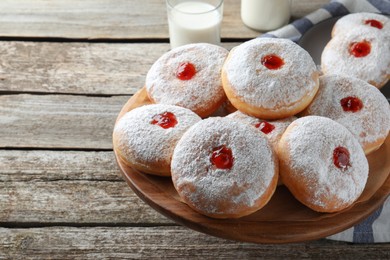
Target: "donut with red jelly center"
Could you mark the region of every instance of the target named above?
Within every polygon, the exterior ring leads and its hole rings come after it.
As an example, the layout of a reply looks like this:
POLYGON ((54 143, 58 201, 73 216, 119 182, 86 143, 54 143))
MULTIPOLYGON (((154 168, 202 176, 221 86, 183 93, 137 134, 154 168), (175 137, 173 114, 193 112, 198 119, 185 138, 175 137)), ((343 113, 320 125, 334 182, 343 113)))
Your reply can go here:
POLYGON ((145 85, 148 96, 153 103, 157 103, 175 105, 187 108, 198 114, 199 116, 204 117, 209 116, 221 106, 226 101, 226 96, 222 88, 221 73, 222 66, 228 54, 227 50, 219 46, 205 43, 195 43, 175 48, 164 54, 155 62, 147 73, 145 85))
POLYGON ((139 107, 128 112, 118 120, 114 128, 113 135, 113 145, 115 151, 124 163, 137 170, 151 174, 165 176, 170 176, 170 164, 171 158, 175 145, 187 129, 202 119, 200 117, 188 109, 176 106, 159 104, 153 104, 139 107))
POLYGON ((291 41, 286 39, 264 38, 258 38, 246 42, 236 47, 231 50, 222 70, 222 77, 223 87, 228 98, 232 105, 242 112, 259 118, 272 120, 284 118, 294 115, 303 110, 311 101, 314 97, 318 89, 318 77, 319 73, 313 60, 309 54, 298 45, 291 41))
POLYGON ((299 201, 315 211, 322 212, 336 212, 344 209, 352 205, 359 198, 365 187, 368 176, 368 162, 362 148, 354 136, 342 125, 328 118, 316 116, 307 116, 295 120, 286 130, 282 136, 278 145, 278 153, 280 165, 280 176, 284 184, 299 201))
POLYGON ((333 37, 327 44, 322 53, 321 58, 321 67, 324 74, 339 74, 358 78, 367 82, 379 88, 386 84, 390 77, 390 45, 385 43, 390 41, 390 37, 387 39, 383 36, 378 35, 378 32, 371 30, 353 30, 345 35, 338 34, 333 37))
POLYGON ((278 177, 278 161, 270 144, 266 137, 254 127, 225 117, 210 117, 194 125, 185 133, 176 146, 172 158, 171 170, 173 183, 182 201, 199 213, 214 218, 238 218, 252 213, 262 208, 270 199, 276 188, 278 177))

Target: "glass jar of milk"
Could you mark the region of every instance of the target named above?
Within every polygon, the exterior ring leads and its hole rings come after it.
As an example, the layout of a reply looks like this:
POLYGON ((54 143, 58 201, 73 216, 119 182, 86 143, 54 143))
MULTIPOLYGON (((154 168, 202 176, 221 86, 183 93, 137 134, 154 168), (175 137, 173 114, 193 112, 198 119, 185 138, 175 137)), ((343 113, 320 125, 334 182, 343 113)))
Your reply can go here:
POLYGON ((223 0, 167 0, 168 23, 169 27, 170 43, 172 48, 191 43, 197 43, 202 42, 220 45, 220 30, 223 13, 223 0))
POLYGON ((276 29, 288 23, 290 16, 290 0, 241 0, 241 18, 245 25, 253 29, 263 31, 267 31, 276 29))

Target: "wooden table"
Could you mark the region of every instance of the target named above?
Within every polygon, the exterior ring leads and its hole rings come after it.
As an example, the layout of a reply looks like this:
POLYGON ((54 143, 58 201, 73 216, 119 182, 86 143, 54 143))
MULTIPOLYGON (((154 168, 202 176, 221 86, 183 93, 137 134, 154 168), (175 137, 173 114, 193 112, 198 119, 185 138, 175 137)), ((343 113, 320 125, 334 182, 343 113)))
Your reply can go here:
MULTIPOLYGON (((75 259, 188 257, 205 258, 246 258, 253 257, 276 258, 357 258, 376 259, 389 257, 390 244, 361 245, 325 240, 283 245, 261 245, 224 240, 199 233, 178 225, 158 213, 138 198, 127 185, 120 175, 112 151, 111 135, 116 116, 129 97, 143 86, 147 70, 157 58, 169 49, 167 23, 164 0, 139 1, 131 0, 52 0, 2 0, 0 4, 0 247, 0 259, 75 259)), ((224 45, 228 48, 260 34, 243 26, 239 14, 239 0, 225 0, 225 10, 222 34, 224 45)), ((299 17, 312 11, 329 1, 321 0, 294 0, 292 7, 294 18, 299 17)))

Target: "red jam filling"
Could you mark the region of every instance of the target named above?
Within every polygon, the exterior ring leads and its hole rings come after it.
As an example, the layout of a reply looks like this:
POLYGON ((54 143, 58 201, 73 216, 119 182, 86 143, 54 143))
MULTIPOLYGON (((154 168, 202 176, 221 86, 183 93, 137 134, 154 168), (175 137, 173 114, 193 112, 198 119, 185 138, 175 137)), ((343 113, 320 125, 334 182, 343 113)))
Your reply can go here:
POLYGON ((265 134, 269 134, 271 132, 275 129, 275 126, 272 124, 266 121, 262 121, 258 123, 254 125, 254 126, 260 130, 265 134))
POLYGON ((163 113, 154 115, 152 119, 151 124, 158 125, 163 128, 166 129, 174 127, 178 122, 177 121, 176 117, 173 113, 169 112, 165 112, 163 113))
POLYGON ((383 24, 381 22, 377 20, 371 19, 372 20, 367 20, 364 22, 366 25, 370 25, 371 27, 375 27, 379 29, 382 29, 383 28, 383 24))
POLYGON ((189 80, 196 74, 196 70, 194 65, 193 64, 188 62, 184 62, 179 65, 176 71, 176 77, 181 80, 189 80))
POLYGON ((339 146, 340 147, 335 148, 333 152, 333 161, 335 166, 343 171, 347 170, 351 165, 350 162, 350 154, 347 148, 339 146))
POLYGON ((271 70, 276 70, 281 68, 284 64, 284 63, 283 59, 276 55, 272 54, 264 56, 261 60, 261 64, 265 66, 267 68, 271 70))
POLYGON ((364 41, 360 42, 354 42, 350 44, 349 50, 350 54, 358 58, 367 56, 371 51, 371 44, 367 41, 364 41))
POLYGON ((361 100, 359 98, 350 96, 348 97, 346 97, 340 100, 340 103, 344 111, 348 112, 352 112, 354 113, 359 111, 363 108, 363 104, 361 100))
POLYGON ((213 148, 210 160, 213 165, 217 167, 215 168, 222 169, 230 169, 232 168, 234 159, 232 153, 231 149, 227 147, 224 145, 213 148))

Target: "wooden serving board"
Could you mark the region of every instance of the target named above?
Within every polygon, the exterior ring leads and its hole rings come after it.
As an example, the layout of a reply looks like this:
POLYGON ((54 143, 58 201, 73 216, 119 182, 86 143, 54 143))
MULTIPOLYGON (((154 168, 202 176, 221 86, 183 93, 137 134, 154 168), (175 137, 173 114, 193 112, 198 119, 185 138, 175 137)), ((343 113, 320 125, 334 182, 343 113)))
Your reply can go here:
MULTIPOLYGON (((126 165, 117 155, 115 150, 116 160, 127 183, 139 197, 156 210, 164 215, 181 224, 198 231, 215 236, 240 241, 260 243, 281 243, 300 242, 322 238, 342 231, 361 221, 379 208, 390 194, 390 136, 381 147, 381 148, 368 156, 370 171, 366 187, 360 198, 349 208, 336 213, 319 213, 311 210, 296 200, 285 186, 279 186, 268 204, 260 210, 250 215, 237 219, 229 219, 223 220, 210 218, 197 213, 181 201, 169 177, 158 177, 139 172, 126 165)), ((118 119, 130 110, 142 105, 151 104, 144 88, 131 97, 118 115, 118 119)))

